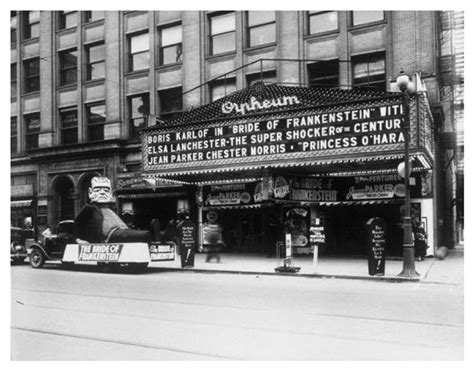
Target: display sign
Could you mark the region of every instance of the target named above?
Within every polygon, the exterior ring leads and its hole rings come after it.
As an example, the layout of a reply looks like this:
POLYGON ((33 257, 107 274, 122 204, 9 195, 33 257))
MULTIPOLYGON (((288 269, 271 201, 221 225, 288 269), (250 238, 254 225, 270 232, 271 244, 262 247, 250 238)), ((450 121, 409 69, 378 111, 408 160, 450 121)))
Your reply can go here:
POLYGON ((326 240, 325 232, 324 230, 324 226, 311 226, 310 229, 310 244, 312 245, 325 244, 326 240))
POLYGON ((211 224, 205 223, 202 227, 202 232, 203 244, 206 245, 210 245, 223 244, 222 233, 222 229, 220 225, 216 224, 211 224))
POLYGON ((174 260, 175 258, 175 249, 174 244, 170 243, 151 243, 149 247, 150 257, 151 261, 163 261, 174 260))
POLYGON ((219 185, 205 186, 203 187, 204 205, 212 206, 233 205, 246 205, 255 203, 254 195, 257 187, 257 183, 253 182, 251 183, 227 184, 219 185))
POLYGON ((286 221, 286 225, 289 230, 291 234, 291 245, 294 247, 304 247, 308 246, 309 240, 310 213, 307 208, 291 208, 286 211, 285 216, 286 221))
MULTIPOLYGON (((397 173, 389 174, 349 177, 293 177, 286 179, 281 176, 276 177, 273 183, 273 188, 270 194, 272 199, 277 199, 305 202, 329 202, 354 201, 380 199, 401 199, 405 197, 405 189, 404 182, 397 173)), ((413 183, 410 187, 411 197, 421 197, 421 189, 422 185, 419 174, 413 178, 413 183)))
POLYGON ((368 253, 368 263, 369 275, 384 275, 385 269, 385 257, 386 235, 386 226, 385 222, 382 218, 376 217, 368 220, 366 224, 367 237, 368 253))
POLYGON ((114 262, 119 260, 122 251, 123 245, 121 244, 80 244, 78 247, 79 251, 78 260, 81 261, 103 261, 114 262))
POLYGON ((10 196, 13 197, 26 196, 30 196, 34 194, 34 185, 32 184, 25 184, 21 185, 15 185, 10 187, 10 196))
POLYGON ((269 117, 265 120, 241 122, 232 124, 222 123, 207 127, 188 126, 156 129, 146 132, 142 139, 144 161, 143 166, 145 171, 151 170, 168 169, 181 164, 180 169, 184 167, 211 164, 216 161, 221 161, 221 164, 234 164, 243 162, 260 160, 270 155, 280 155, 285 158, 284 154, 311 153, 317 157, 322 156, 326 150, 346 149, 348 154, 353 152, 352 148, 363 147, 369 151, 372 146, 405 143, 402 127, 403 111, 401 103, 374 105, 368 108, 340 109, 334 108, 305 115, 296 115, 289 117, 269 117))

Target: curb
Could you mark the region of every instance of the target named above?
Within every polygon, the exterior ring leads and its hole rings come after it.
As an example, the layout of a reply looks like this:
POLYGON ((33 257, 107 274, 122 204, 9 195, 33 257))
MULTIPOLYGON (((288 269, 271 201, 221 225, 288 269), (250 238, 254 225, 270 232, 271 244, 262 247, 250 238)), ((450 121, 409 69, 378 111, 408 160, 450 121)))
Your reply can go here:
POLYGON ((354 275, 332 274, 311 274, 289 273, 285 273, 253 271, 231 270, 207 269, 183 268, 166 268, 166 270, 179 271, 187 271, 199 273, 220 274, 258 275, 275 276, 286 276, 308 278, 335 279, 365 280, 388 282, 420 282, 422 277, 412 278, 407 278, 395 276, 362 276, 354 275))

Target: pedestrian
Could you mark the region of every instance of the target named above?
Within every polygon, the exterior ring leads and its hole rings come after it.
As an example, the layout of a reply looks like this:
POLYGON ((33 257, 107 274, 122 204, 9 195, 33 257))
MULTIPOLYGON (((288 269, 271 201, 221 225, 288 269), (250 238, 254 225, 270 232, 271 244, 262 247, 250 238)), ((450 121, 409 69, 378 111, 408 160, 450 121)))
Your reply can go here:
POLYGON ((426 232, 419 219, 415 217, 414 222, 413 230, 414 238, 415 258, 420 261, 423 261, 426 255, 427 245, 427 236, 426 232))

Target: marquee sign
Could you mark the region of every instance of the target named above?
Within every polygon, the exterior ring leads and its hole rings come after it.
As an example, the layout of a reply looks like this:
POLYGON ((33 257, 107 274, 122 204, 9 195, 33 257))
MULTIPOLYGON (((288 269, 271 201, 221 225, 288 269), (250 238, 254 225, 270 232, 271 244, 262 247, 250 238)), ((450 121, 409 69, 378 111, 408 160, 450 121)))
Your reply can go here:
MULTIPOLYGON (((320 111, 304 115, 299 114, 283 118, 269 117, 264 120, 233 123, 225 122, 206 127, 192 127, 186 126, 170 128, 159 128, 148 131, 143 135, 143 167, 145 171, 175 168, 182 168, 211 165, 217 161, 221 164, 238 164, 263 159, 269 155, 281 155, 280 159, 284 159, 286 154, 312 155, 317 158, 330 150, 339 149, 348 154, 352 153, 354 148, 367 148, 367 152, 376 145, 401 144, 405 141, 402 127, 403 115, 402 104, 392 103, 363 108, 320 111)), ((244 109, 251 110, 260 103, 255 102, 244 109)))

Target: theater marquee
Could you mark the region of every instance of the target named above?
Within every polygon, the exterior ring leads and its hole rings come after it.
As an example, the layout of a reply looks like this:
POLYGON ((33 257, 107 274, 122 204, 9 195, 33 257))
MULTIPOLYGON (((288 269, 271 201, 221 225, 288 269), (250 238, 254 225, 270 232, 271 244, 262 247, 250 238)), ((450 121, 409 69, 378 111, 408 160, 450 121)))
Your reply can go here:
POLYGON ((224 121, 206 126, 179 126, 171 128, 159 128, 147 131, 143 137, 144 171, 164 169, 194 167, 211 165, 217 160, 224 164, 241 164, 262 160, 269 155, 280 154, 279 159, 284 159, 286 154, 299 154, 303 157, 311 156, 316 157, 324 156, 329 150, 341 149, 341 154, 351 154, 354 148, 363 148, 368 152, 380 145, 404 143, 403 127, 403 113, 402 104, 392 103, 363 108, 345 109, 308 110, 302 115, 293 111, 293 115, 277 114, 264 119, 243 121, 244 116, 237 122, 224 121))

